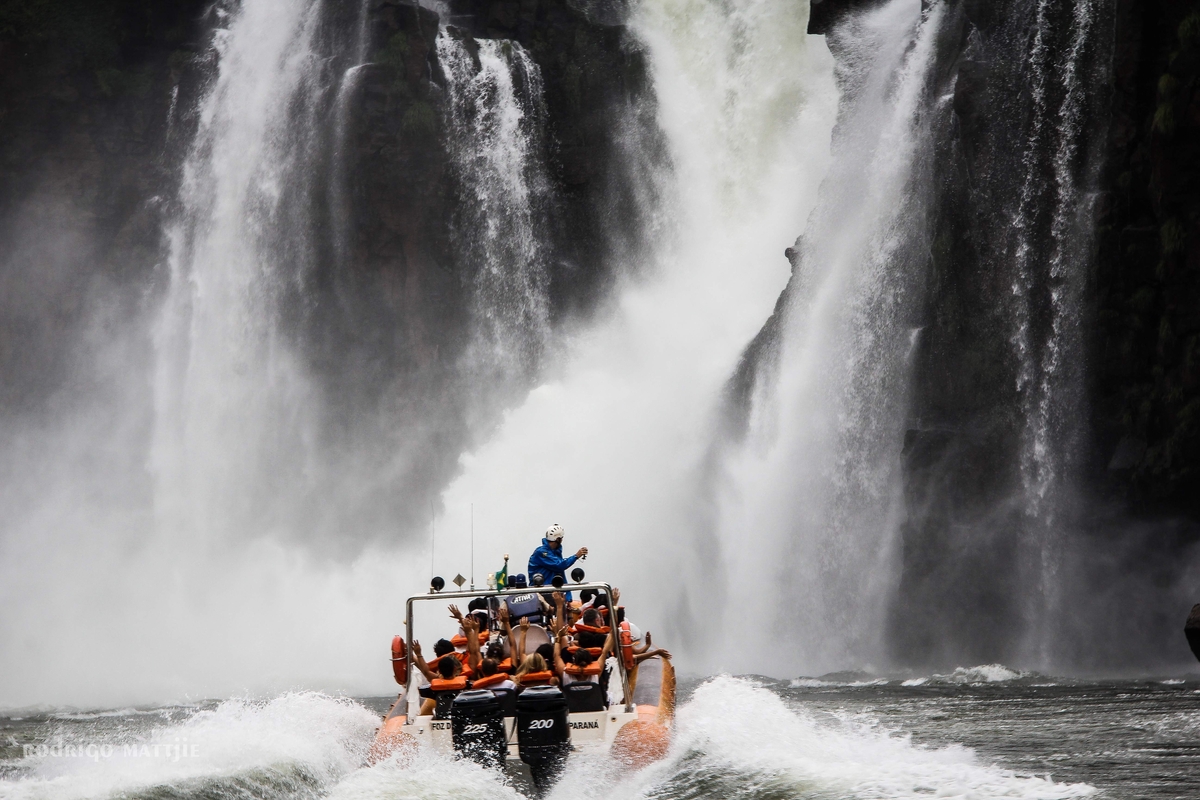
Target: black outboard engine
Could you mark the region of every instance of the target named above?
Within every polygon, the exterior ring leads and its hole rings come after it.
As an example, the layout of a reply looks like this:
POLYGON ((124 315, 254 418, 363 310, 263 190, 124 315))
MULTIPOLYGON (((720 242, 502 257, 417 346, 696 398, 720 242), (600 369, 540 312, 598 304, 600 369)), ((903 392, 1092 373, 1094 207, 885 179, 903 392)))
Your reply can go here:
POLYGON ((555 686, 538 686, 525 689, 517 698, 516 725, 519 755, 522 761, 529 765, 534 784, 540 792, 548 789, 556 779, 571 749, 567 702, 562 692, 555 686))
POLYGON ((461 692, 454 698, 451 713, 451 731, 454 750, 461 756, 472 760, 486 767, 503 767, 507 756, 507 744, 502 707, 499 698, 490 690, 469 690, 461 692))

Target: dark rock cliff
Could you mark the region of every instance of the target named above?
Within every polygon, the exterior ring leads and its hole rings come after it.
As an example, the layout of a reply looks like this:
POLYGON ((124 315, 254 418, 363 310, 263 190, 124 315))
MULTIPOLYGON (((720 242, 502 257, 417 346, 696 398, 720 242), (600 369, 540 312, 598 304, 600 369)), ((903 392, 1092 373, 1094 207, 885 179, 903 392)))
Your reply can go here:
POLYGON ((92 308, 101 297, 125 307, 117 316, 136 314, 140 296, 120 291, 122 286, 147 282, 161 255, 161 220, 179 156, 168 151, 169 111, 181 94, 196 91, 182 79, 202 33, 202 1, 188 0, 31 3, 8 0, 0 4, 0 278, 0 405, 6 411, 35 409, 68 380, 77 343, 92 308))
MULTIPOLYGON (((1089 667, 1112 667, 1132 657, 1170 660, 1178 654, 1160 649, 1177 636, 1176 598, 1167 590, 1179 581, 1180 555, 1195 541, 1200 445, 1198 378, 1199 211, 1200 104, 1195 91, 1200 18, 1195 2, 1125 0, 1093 7, 1092 35, 1072 64, 1091 84, 1080 90, 1082 122, 1067 157, 1047 129, 1037 130, 1032 92, 1037 3, 950 1, 943 44, 953 93, 953 130, 937 147, 937 200, 926 307, 915 365, 910 429, 904 443, 907 520, 903 528, 901 582, 890 625, 892 654, 901 662, 919 665, 1039 660, 1048 652, 1089 652, 1089 667), (1040 177, 1065 169, 1081 190, 1069 213, 1092 214, 1094 235, 1079 235, 1074 271, 1063 277, 1048 266, 1061 255, 1049 248, 1032 252, 1027 324, 1042 370, 1054 364, 1061 410, 1046 424, 1052 446, 1060 450, 1059 471, 1040 510, 1032 499, 1022 448, 1028 447, 1029 383, 1023 383, 1013 324, 1014 221, 1044 243, 1060 220, 1052 206, 1056 187, 1050 179, 1020 182, 1031 163, 1040 177), (1061 351, 1045 350, 1053 335, 1054 304, 1073 291, 1080 293, 1078 340, 1060 339, 1061 351), (1146 591, 1160 592, 1142 618, 1122 613, 1131 591, 1147 601, 1146 591)), ((1066 56, 1072 49, 1070 3, 1047 14, 1041 32, 1057 77, 1046 85, 1045 108, 1065 104, 1066 56)), ((810 32, 827 32, 847 15, 876 4, 854 0, 813 1, 810 32)))
POLYGON ((1114 494, 1128 498, 1139 513, 1179 512, 1194 519, 1200 515, 1200 82, 1200 3, 1177 0, 1123 0, 1117 4, 1116 56, 1113 66, 1113 116, 1094 296, 1090 386, 1097 446, 1095 470, 1114 494))
MULTIPOLYGON (((96 387, 107 381, 145 434, 153 422, 148 389, 131 408, 126 401, 149 383, 155 308, 166 286, 164 225, 174 214, 180 171, 195 129, 195 109, 217 66, 209 37, 220 22, 214 5, 196 0, 104 0, 25 3, 3 0, 0 9, 0 419, 52 422, 65 408, 99 402, 96 387), (120 339, 120 364, 99 354, 120 339)), ((442 20, 412 0, 372 0, 367 5, 367 64, 355 78, 343 133, 335 130, 336 101, 347 71, 361 3, 327 3, 317 49, 323 53, 318 79, 329 129, 316 135, 319 150, 305 166, 306 186, 282 213, 312 221, 304 236, 316 252, 297 254, 308 274, 283 300, 283 323, 317 377, 326 421, 317 446, 334 453, 404 451, 407 463, 370 502, 394 530, 428 514, 429 503, 456 468, 460 451, 498 416, 482 420, 469 395, 480 388, 462 371, 461 358, 470 337, 472 267, 452 229, 459 197, 443 127, 445 82, 434 44, 442 20)), ((600 18, 562 0, 455 0, 450 21, 463 36, 508 38, 520 42, 542 70, 547 131, 542 154, 555 202, 545 236, 551 319, 587 313, 608 283, 611 254, 622 236, 637 236, 617 141, 630 132, 620 125, 646 97, 643 55, 625 33, 620 15, 600 18)))

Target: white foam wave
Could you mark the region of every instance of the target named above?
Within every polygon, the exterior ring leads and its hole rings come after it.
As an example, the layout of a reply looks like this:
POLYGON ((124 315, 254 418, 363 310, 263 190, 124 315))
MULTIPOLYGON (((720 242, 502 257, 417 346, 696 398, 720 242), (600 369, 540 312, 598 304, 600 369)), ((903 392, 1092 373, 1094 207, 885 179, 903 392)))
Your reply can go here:
POLYGON ((890 681, 886 678, 882 678, 846 681, 828 680, 817 678, 808 678, 803 677, 794 679, 790 683, 791 688, 822 688, 845 687, 854 688, 887 685, 890 681))
POLYGON ((918 686, 930 684, 976 684, 1006 682, 1029 677, 1030 673, 1014 670, 999 664, 988 664, 968 668, 960 667, 948 674, 937 674, 903 681, 902 686, 918 686))
POLYGON ((445 800, 484 798, 491 800, 518 800, 522 797, 497 771, 483 768, 468 760, 457 760, 423 748, 415 759, 400 762, 394 759, 353 773, 335 787, 328 796, 328 800, 406 800, 410 798, 445 800))
POLYGON ((313 788, 328 787, 361 764, 380 718, 355 702, 315 693, 290 693, 268 701, 228 700, 209 710, 200 710, 182 722, 132 732, 120 727, 97 733, 92 739, 64 740, 53 736, 45 743, 52 751, 48 754, 34 752, 20 761, 21 779, 0 781, 0 800, 79 800, 104 797, 154 787, 256 774, 258 781, 297 780, 313 788))
POLYGON ((819 717, 803 709, 789 706, 781 697, 744 679, 723 677, 709 681, 697 689, 691 702, 680 708, 671 764, 655 767, 659 781, 668 770, 672 780, 689 780, 706 772, 733 772, 741 775, 740 783, 766 780, 773 785, 792 784, 793 793, 809 786, 812 793, 858 798, 907 798, 911 797, 1051 799, 1089 797, 1096 789, 1084 784, 1058 783, 981 762, 971 749, 959 746, 932 748, 913 744, 910 739, 858 718, 819 717))

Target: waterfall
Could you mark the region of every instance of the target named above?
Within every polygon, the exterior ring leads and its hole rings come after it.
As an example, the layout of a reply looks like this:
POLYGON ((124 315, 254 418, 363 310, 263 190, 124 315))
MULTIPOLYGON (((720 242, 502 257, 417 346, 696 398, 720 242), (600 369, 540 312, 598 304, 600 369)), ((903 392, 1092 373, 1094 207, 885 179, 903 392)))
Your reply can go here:
POLYGON ((737 623, 732 614, 725 626, 738 625, 755 640, 766 641, 779 629, 789 632, 767 663, 781 672, 798 667, 815 672, 887 663, 882 639, 884 615, 897 576, 896 537, 903 514, 900 459, 906 420, 909 370, 928 259, 932 121, 946 110, 947 99, 932 97, 928 78, 943 9, 939 3, 923 16, 918 0, 896 0, 880 9, 851 18, 828 35, 844 66, 842 110, 834 136, 833 162, 796 254, 795 276, 782 305, 776 345, 757 367, 744 442, 725 451, 717 524, 722 562, 728 565, 728 608, 739 609, 761 605, 765 586, 778 601, 737 623))
POLYGON ((446 78, 446 109, 448 144, 460 187, 461 203, 452 229, 460 252, 471 273, 475 327, 466 367, 477 383, 499 381, 518 388, 537 371, 549 333, 546 256, 548 184, 542 168, 545 114, 539 68, 519 44, 505 40, 471 41, 472 48, 458 35, 443 29, 439 36, 436 50, 446 78))
POLYGON ((1083 441, 1083 336, 1084 290, 1093 254, 1097 157, 1088 149, 1095 146, 1094 133, 1085 126, 1096 79, 1090 64, 1100 23, 1100 10, 1095 0, 1076 0, 1069 9, 1043 1, 1037 3, 1028 79, 1032 97, 1032 121, 1023 158, 1024 173, 1014 227, 1012 300, 1014 305, 1012 342, 1018 363, 1017 385, 1023 421, 1019 464, 1024 498, 1028 640, 1028 658, 1043 666, 1052 659, 1053 618, 1060 612, 1065 531, 1077 524, 1071 507, 1083 441))
POLYGON ((286 325, 315 258, 310 200, 316 190, 311 172, 324 128, 319 124, 325 89, 317 44, 322 14, 321 0, 290 0, 280 3, 250 1, 218 9, 222 27, 214 33, 218 73, 199 111, 200 126, 184 166, 176 219, 169 229, 169 287, 156 332, 155 427, 151 463, 156 482, 156 512, 163 535, 227 536, 285 528, 299 521, 297 499, 304 495, 311 391, 286 325))
POLYGON ((570 332, 524 403, 508 413, 495 438, 462 459, 463 473, 443 494, 444 514, 438 521, 437 570, 458 569, 451 554, 466 547, 472 503, 476 542, 487 542, 491 559, 506 551, 514 555, 509 571, 522 572, 537 532, 556 521, 566 526, 568 549, 592 547, 585 569, 623 588, 639 624, 683 644, 681 633, 702 630, 709 586, 689 578, 702 574, 716 554, 704 550, 695 534, 702 500, 694 492, 696 470, 704 457, 723 385, 788 280, 788 263, 782 255, 811 211, 829 156, 829 138, 837 101, 830 55, 819 39, 807 38, 804 8, 788 0, 728 3, 711 0, 652 0, 641 5, 630 24, 648 50, 657 103, 654 111, 666 143, 666 163, 637 150, 623 156, 631 163, 658 165, 640 177, 657 188, 641 194, 658 200, 636 211, 658 227, 649 245, 614 267, 623 277, 593 325, 570 332))

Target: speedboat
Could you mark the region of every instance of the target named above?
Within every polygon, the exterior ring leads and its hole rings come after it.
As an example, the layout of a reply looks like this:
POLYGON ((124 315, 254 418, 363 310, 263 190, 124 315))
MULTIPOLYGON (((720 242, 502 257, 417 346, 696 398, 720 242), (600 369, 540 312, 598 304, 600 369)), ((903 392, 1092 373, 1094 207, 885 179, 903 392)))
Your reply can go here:
MULTIPOLYGON (((526 615, 522 610, 542 607, 538 596, 561 591, 592 590, 607 599, 609 620, 618 620, 610 584, 577 582, 566 587, 556 578, 555 585, 451 592, 439 591, 445 582, 435 577, 429 593, 407 598, 404 634, 392 639, 393 674, 401 689, 377 733, 370 758, 373 763, 391 757, 410 758, 424 748, 502 769, 521 772, 523 764, 539 793, 551 786, 572 752, 609 754, 628 768, 638 769, 666 755, 675 703, 675 676, 670 660, 653 657, 629 668, 621 655, 607 659, 605 686, 576 682, 564 687, 547 685, 505 690, 465 688, 435 696, 408 655, 413 652, 414 611, 419 607, 429 614, 445 609, 445 604, 483 599, 487 602, 489 633, 498 637, 501 632, 496 613, 503 602, 513 620, 526 615), (437 700, 433 714, 419 715, 423 697, 437 700)), ((517 642, 503 642, 515 668, 525 656, 552 639, 547 626, 531 624, 524 638, 524 653, 511 653, 517 642)))

